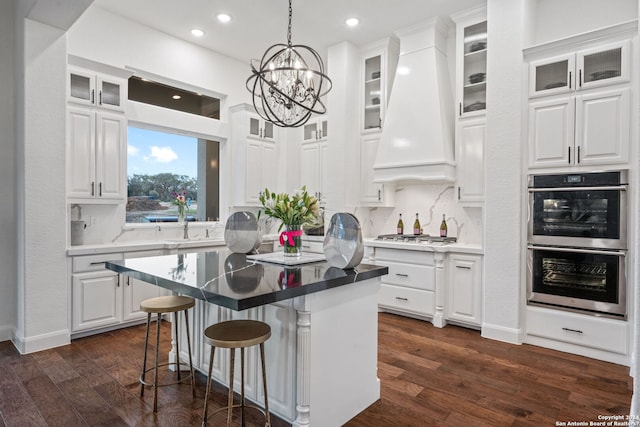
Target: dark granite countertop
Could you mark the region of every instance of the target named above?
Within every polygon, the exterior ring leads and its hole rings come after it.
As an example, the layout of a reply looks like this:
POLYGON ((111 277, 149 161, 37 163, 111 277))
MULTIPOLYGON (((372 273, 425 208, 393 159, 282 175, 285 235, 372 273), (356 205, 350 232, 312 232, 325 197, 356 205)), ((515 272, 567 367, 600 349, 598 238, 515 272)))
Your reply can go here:
POLYGON ((233 253, 225 247, 210 251, 129 259, 105 263, 106 268, 161 287, 238 311, 362 281, 388 274, 388 267, 365 264, 361 264, 354 269, 346 270, 332 267, 325 261, 292 266, 286 266, 246 259, 246 255, 233 253))

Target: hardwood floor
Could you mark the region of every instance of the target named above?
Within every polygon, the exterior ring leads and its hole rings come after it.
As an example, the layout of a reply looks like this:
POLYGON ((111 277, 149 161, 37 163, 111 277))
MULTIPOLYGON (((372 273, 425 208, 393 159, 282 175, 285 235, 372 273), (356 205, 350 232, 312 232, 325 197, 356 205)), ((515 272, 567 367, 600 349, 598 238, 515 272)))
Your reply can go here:
MULTIPOLYGON (((452 326, 439 329, 426 322, 381 313, 379 317, 379 377, 381 381, 381 399, 348 423, 348 427, 373 426, 557 426, 556 422, 598 421, 598 415, 620 415, 628 413, 631 399, 632 380, 626 367, 528 345, 517 346, 481 338, 478 331, 452 326)), ((144 338, 144 326, 137 326, 72 341, 71 345, 23 356, 19 355, 10 342, 0 342, 0 426, 179 426, 200 425, 206 379, 200 374, 197 379, 197 397, 192 399, 189 384, 160 388, 158 413, 154 415, 152 409, 152 393, 150 389, 140 399, 138 381, 144 338)), ((226 405, 224 388, 214 387, 210 410, 226 405)), ((162 327, 162 354, 169 352, 169 327, 162 327)), ((224 425, 224 418, 210 419, 209 425, 224 425)), ((273 427, 287 426, 284 421, 272 418, 273 427)), ((248 425, 259 425, 260 417, 255 416, 248 425)))

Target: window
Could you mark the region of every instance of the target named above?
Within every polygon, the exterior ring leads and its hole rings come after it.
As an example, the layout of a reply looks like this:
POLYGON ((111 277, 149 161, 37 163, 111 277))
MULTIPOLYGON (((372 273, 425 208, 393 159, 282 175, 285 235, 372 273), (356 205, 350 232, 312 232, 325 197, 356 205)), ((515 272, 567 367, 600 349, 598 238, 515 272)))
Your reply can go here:
POLYGON ((128 131, 128 197, 126 209, 126 223, 177 222, 177 207, 171 203, 176 194, 184 192, 188 200, 187 220, 192 221, 217 220, 219 216, 219 143, 195 137, 129 126, 128 131))

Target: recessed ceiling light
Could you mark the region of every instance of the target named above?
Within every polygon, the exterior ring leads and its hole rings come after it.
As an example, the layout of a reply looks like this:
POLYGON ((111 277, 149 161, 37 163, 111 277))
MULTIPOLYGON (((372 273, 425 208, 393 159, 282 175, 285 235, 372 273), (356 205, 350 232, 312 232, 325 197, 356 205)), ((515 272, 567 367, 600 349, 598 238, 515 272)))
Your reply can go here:
POLYGON ((216 16, 219 22, 226 23, 230 21, 231 19, 230 15, 223 13, 221 13, 216 16))
POLYGON ((180 95, 174 95, 171 97, 175 100, 177 100, 181 99, 181 96, 180 95))
POLYGON ((191 34, 195 37, 203 37, 204 35, 204 31, 200 29, 196 28, 195 28, 191 30, 191 34))
POLYGON ((354 17, 350 18, 347 18, 345 22, 347 26, 352 27, 354 27, 358 25, 359 23, 359 19, 354 17))

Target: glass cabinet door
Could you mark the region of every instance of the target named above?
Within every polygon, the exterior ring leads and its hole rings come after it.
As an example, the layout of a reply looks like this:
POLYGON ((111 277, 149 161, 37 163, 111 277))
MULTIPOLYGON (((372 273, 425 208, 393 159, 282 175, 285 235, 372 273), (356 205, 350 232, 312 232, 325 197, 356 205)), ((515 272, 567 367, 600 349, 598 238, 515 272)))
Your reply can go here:
POLYGON ((486 86, 487 52, 487 22, 485 21, 464 28, 463 42, 464 46, 463 69, 463 91, 460 115, 467 113, 486 110, 486 86))
POLYGON ((121 107, 121 84, 108 81, 103 79, 99 79, 99 94, 98 105, 104 106, 121 107))
POLYGON ((309 122, 303 126, 303 140, 305 141, 309 141, 318 139, 318 126, 316 122, 309 122))
POLYGON ((364 62, 364 115, 364 130, 372 129, 381 127, 381 112, 382 68, 382 59, 380 54, 369 58, 366 58, 364 62))
POLYGON ((320 130, 319 128, 320 134, 319 136, 322 140, 322 138, 327 138, 328 134, 328 120, 324 119, 325 120, 321 120, 320 125, 320 130))
POLYGON ((266 139, 274 139, 274 125, 272 122, 264 121, 263 127, 264 125, 263 135, 262 137, 266 139))
POLYGON ((573 54, 564 56, 556 57, 534 62, 531 63, 530 70, 531 74, 530 85, 530 95, 547 95, 560 92, 564 92, 574 88, 573 82, 574 58, 573 54))
POLYGON ((77 102, 85 103, 90 105, 94 103, 95 95, 94 89, 95 77, 92 75, 74 71, 69 72, 70 79, 69 94, 70 98, 77 102))
POLYGON ((628 51, 629 45, 628 42, 626 42, 578 52, 577 60, 578 62, 578 84, 579 88, 614 83, 618 80, 622 81, 628 79, 628 51))
POLYGON ((260 137, 260 121, 258 118, 254 117, 250 117, 249 120, 249 134, 253 136, 260 137))

